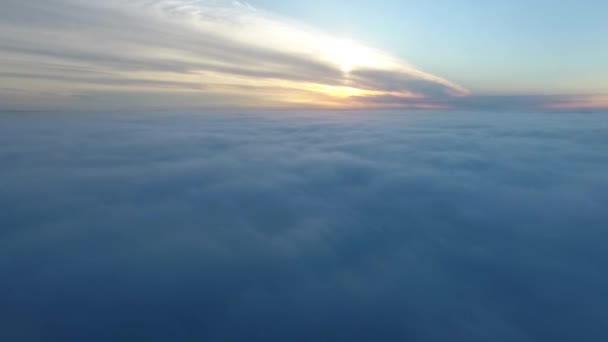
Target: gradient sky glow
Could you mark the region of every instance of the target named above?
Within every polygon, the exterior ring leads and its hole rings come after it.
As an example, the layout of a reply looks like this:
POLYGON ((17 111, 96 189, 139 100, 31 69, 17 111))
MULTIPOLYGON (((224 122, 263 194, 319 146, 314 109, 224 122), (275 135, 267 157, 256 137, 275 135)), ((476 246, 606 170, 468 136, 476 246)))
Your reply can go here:
POLYGON ((357 0, 301 1, 253 0, 249 2, 206 0, 111 1, 91 0, 8 0, 3 2, 0 18, 0 110, 50 109, 259 108, 460 108, 493 109, 515 108, 588 109, 608 107, 608 45, 604 41, 608 34, 608 3, 601 1, 509 1, 385 1, 357 0))

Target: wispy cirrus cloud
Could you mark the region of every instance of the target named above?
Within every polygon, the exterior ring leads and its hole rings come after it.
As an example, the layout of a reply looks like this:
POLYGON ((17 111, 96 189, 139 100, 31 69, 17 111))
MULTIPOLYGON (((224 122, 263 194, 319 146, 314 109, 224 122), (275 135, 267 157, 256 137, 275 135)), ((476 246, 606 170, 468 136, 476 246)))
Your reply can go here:
POLYGON ((3 93, 5 105, 17 107, 48 104, 35 102, 31 97, 38 93, 53 94, 54 101, 69 106, 117 107, 138 105, 142 107, 180 104, 184 107, 247 106, 291 106, 356 107, 377 106, 373 101, 354 101, 360 99, 387 96, 409 99, 419 108, 434 103, 441 98, 467 95, 465 89, 444 79, 419 70, 385 53, 270 14, 239 1, 143 0, 130 1, 38 0, 27 1, 7 0, 0 15, 0 82, 31 96, 14 97, 3 93))

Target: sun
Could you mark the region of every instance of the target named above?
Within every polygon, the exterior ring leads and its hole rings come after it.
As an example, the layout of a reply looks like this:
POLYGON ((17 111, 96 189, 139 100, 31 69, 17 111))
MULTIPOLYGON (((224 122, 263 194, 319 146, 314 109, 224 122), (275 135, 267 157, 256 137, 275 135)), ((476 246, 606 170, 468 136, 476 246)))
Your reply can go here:
POLYGON ((352 72, 354 68, 358 65, 358 57, 361 53, 360 48, 350 40, 340 40, 333 48, 333 56, 334 61, 338 66, 343 73, 347 74, 352 72))
POLYGON ((328 58, 345 74, 349 74, 358 68, 363 68, 367 67, 372 68, 377 68, 382 66, 385 62, 382 57, 370 50, 348 39, 342 39, 335 42, 331 45, 328 58))
POLYGON ((348 62, 343 62, 340 67, 341 71, 345 74, 347 74, 351 73, 354 68, 353 64, 348 62))

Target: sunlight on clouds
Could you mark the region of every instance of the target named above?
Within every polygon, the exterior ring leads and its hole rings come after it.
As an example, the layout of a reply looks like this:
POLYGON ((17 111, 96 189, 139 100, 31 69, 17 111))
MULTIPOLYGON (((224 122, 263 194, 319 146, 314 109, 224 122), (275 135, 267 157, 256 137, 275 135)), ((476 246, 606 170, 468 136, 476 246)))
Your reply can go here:
POLYGON ((79 99, 100 92, 138 92, 154 94, 147 101, 163 103, 163 97, 171 97, 178 93, 199 93, 226 99, 225 106, 255 98, 251 105, 275 103, 286 107, 290 104, 337 107, 357 107, 366 106, 361 99, 386 95, 408 98, 428 99, 431 104, 438 94, 461 96, 468 94, 465 89, 439 77, 421 71, 384 53, 350 39, 334 36, 254 8, 246 2, 202 0, 107 0, 56 0, 52 5, 42 0, 31 0, 28 4, 15 0, 8 0, 10 5, 1 17, 17 18, 10 25, 0 24, 0 56, 11 56, 0 69, 0 79, 10 81, 24 91, 35 86, 38 90, 63 96, 67 106, 78 104, 79 99))
POLYGON ((346 75, 356 68, 379 68, 381 69, 394 67, 395 64, 386 57, 377 52, 346 39, 335 39, 327 44, 325 48, 328 60, 334 62, 346 75))
POLYGON ((346 98, 356 96, 360 96, 375 95, 379 94, 379 92, 344 86, 337 86, 339 87, 334 86, 324 85, 319 86, 315 84, 311 85, 311 89, 317 90, 322 93, 326 94, 330 96, 341 98, 346 98))
POLYGON ((54 109, 123 109, 164 108, 171 103, 175 108, 260 107, 401 108, 545 108, 553 109, 608 108, 608 99, 599 95, 528 95, 522 96, 471 94, 463 87, 439 76, 423 71, 388 53, 364 44, 355 37, 339 37, 298 22, 271 14, 242 1, 214 0, 3 0, 0 17, 0 109, 49 109, 47 105, 52 104, 54 109))

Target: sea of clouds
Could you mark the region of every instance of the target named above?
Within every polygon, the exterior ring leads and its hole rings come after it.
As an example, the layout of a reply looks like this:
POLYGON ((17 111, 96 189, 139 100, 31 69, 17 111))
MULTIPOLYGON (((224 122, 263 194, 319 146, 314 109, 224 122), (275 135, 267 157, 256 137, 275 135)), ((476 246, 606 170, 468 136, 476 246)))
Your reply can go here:
POLYGON ((161 113, 0 113, 0 341, 480 341, 608 341, 608 248, 608 122, 604 114, 532 113, 400 112, 273 112, 161 113))

